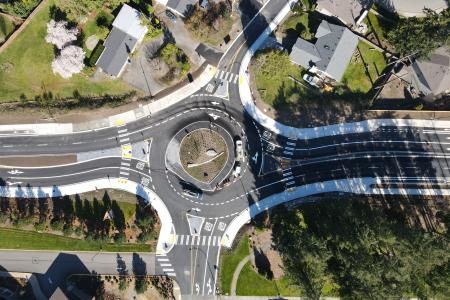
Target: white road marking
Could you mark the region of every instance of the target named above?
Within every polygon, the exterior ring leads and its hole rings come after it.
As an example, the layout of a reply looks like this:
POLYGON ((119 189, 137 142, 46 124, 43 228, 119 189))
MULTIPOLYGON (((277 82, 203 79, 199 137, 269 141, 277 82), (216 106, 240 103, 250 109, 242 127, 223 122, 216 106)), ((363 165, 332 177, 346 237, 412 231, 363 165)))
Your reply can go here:
POLYGON ((158 258, 157 260, 161 262, 165 262, 170 260, 167 258, 158 258))
POLYGON ((161 265, 160 263, 161 267, 169 267, 173 265, 170 263, 161 263, 161 265))
POLYGON ((174 269, 172 268, 166 268, 162 270, 165 272, 174 272, 174 269))

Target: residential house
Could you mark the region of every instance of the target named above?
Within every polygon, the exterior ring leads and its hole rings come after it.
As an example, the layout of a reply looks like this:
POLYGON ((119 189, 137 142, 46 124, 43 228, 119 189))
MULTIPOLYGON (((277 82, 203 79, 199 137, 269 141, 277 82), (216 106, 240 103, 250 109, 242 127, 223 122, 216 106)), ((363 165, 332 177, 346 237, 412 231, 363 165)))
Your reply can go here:
POLYGON ((350 62, 359 40, 357 35, 345 27, 333 24, 323 20, 320 24, 315 35, 316 40, 315 44, 300 38, 295 43, 290 54, 290 58, 292 62, 303 67, 316 74, 320 77, 324 79, 330 78, 340 82, 346 69, 350 62))
POLYGON ((105 48, 96 63, 97 67, 101 69, 102 71, 115 77, 119 77, 124 70, 130 56, 137 46, 143 39, 148 29, 147 27, 141 24, 141 13, 135 9, 125 4, 124 4, 112 25, 112 29, 104 43, 105 48))
POLYGON ((409 84, 411 88, 414 88, 416 92, 427 99, 434 99, 446 94, 450 94, 450 47, 445 46, 437 49, 433 52, 429 58, 418 60, 412 60, 412 63, 406 67, 406 70, 402 70, 403 74, 398 76, 409 84))
POLYGON ((360 24, 367 14, 369 8, 371 4, 371 0, 317 0, 316 10, 321 13, 325 15, 330 16, 337 18, 346 25, 350 27, 354 27, 358 24, 360 24))
POLYGON ((157 2, 163 5, 164 5, 172 11, 182 17, 185 17, 188 12, 195 7, 199 0, 157 0, 157 2))

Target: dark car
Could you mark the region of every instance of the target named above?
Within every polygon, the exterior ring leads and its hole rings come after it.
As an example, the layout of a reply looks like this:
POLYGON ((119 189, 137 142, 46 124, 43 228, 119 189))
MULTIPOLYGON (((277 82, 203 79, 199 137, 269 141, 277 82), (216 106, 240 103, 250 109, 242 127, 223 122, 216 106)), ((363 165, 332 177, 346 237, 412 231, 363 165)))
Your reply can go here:
POLYGON ((173 14, 170 10, 166 10, 165 15, 166 13, 166 15, 171 21, 176 22, 177 18, 174 13, 173 14))
POLYGON ((184 181, 180 181, 180 184, 182 188, 182 193, 187 196, 190 197, 196 198, 200 200, 203 196, 203 191, 191 183, 184 181))

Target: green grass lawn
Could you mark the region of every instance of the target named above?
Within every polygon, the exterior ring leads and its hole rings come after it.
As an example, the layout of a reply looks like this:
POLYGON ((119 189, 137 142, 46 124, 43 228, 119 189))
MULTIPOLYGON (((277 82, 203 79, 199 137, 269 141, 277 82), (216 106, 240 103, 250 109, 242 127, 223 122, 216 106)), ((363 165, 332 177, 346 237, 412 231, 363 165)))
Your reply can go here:
POLYGON ((250 262, 248 262, 244 267, 241 272, 238 280, 236 290, 236 294, 240 296, 274 296, 278 295, 285 296, 301 296, 302 292, 299 288, 290 284, 287 278, 283 277, 278 280, 268 280, 263 276, 254 271, 250 262))
POLYGON ((84 96, 97 96, 107 94, 111 95, 124 93, 131 90, 129 86, 120 80, 94 80, 86 75, 90 72, 75 75, 70 79, 66 80, 52 72, 51 65, 54 55, 53 45, 49 44, 45 42, 46 30, 46 25, 50 18, 50 6, 55 2, 51 0, 47 4, 31 21, 25 29, 17 38, 0 56, 0 70, 2 64, 12 64, 13 68, 7 71, 0 71, 0 101, 3 102, 17 100, 23 95, 28 99, 31 99, 45 91, 52 92, 55 97, 71 97, 77 91, 84 96))
POLYGON ((297 79, 301 79, 301 68, 291 63, 287 53, 279 51, 272 51, 257 56, 254 71, 258 70, 256 73, 256 86, 264 102, 276 108, 279 105, 283 103, 290 102, 289 96, 285 91, 293 91, 297 92, 303 88, 287 77, 290 75, 297 79))
POLYGON ((13 22, 4 16, 2 15, 0 15, 0 44, 4 42, 7 36, 9 36, 14 30, 15 26, 13 22))
POLYGON ((304 12, 296 14, 293 14, 284 21, 280 28, 284 32, 295 37, 300 37, 306 40, 310 40, 314 38, 315 33, 319 25, 321 20, 320 16, 317 12, 313 11, 314 12, 304 12))
POLYGON ((220 268, 220 279, 222 294, 230 294, 231 283, 233 276, 233 274, 237 266, 242 259, 249 255, 249 243, 247 235, 244 235, 239 242, 239 243, 233 251, 229 252, 225 252, 222 254, 220 268))
POLYGON ((355 53, 352 59, 344 74, 342 81, 347 87, 350 92, 354 92, 367 93, 371 89, 373 84, 386 67, 386 61, 383 53, 373 48, 368 44, 362 41, 359 41, 358 48, 362 56, 357 59, 355 53), (365 69, 363 61, 367 66, 368 71, 365 69))
POLYGON ((87 199, 91 201, 95 198, 100 201, 101 201, 103 197, 106 191, 111 200, 115 200, 123 212, 125 217, 125 222, 129 222, 135 213, 137 200, 136 195, 126 192, 118 190, 98 190, 97 192, 93 191, 93 192, 84 193, 79 195, 81 199, 87 199))
POLYGON ((152 251, 151 245, 139 244, 102 244, 98 242, 77 239, 45 233, 40 233, 15 229, 0 228, 0 248, 5 249, 15 249, 38 250, 51 250, 74 251, 97 251, 99 250, 111 252, 147 252, 152 251))

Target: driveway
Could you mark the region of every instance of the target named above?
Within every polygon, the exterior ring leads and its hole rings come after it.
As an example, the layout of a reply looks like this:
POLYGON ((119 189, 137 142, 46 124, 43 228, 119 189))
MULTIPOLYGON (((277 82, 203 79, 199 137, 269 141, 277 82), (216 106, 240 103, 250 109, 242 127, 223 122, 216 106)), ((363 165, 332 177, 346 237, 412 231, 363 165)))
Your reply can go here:
POLYGON ((196 48, 201 44, 193 38, 190 33, 186 28, 181 17, 177 17, 176 22, 171 21, 165 14, 166 7, 160 5, 156 5, 156 14, 165 25, 172 36, 173 40, 179 48, 181 48, 191 61, 193 65, 190 70, 192 71, 199 67, 205 60, 196 52, 196 48))
POLYGON ((122 79, 131 85, 141 90, 148 95, 154 95, 167 87, 161 84, 154 79, 152 70, 154 70, 154 66, 152 66, 147 57, 158 50, 163 43, 164 39, 164 35, 160 35, 159 37, 152 40, 140 46, 135 55, 131 59, 131 63, 127 67, 123 75, 122 74, 122 79))
POLYGON ((425 16, 423 9, 428 8, 439 13, 443 10, 448 7, 446 1, 447 0, 426 0, 428 1, 420 0, 376 0, 375 2, 383 6, 391 11, 396 11, 399 15, 407 17, 411 17, 416 16, 420 17, 425 16))

